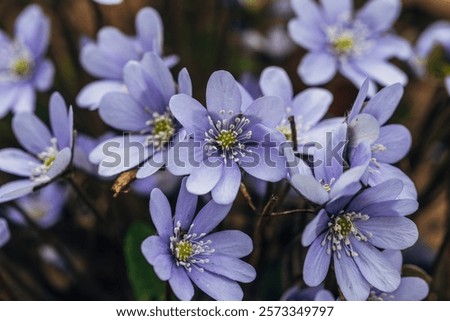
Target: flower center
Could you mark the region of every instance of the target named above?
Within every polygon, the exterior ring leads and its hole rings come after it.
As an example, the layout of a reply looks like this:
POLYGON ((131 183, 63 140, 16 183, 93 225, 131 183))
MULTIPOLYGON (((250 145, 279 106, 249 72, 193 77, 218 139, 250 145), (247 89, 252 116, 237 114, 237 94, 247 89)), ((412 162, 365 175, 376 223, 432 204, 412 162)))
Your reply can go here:
POLYGON ((23 78, 32 73, 33 67, 32 62, 25 58, 19 58, 13 63, 12 70, 15 75, 19 77, 23 78))
POLYGON ((324 179, 319 180, 320 185, 321 184, 325 191, 330 192, 333 184, 334 184, 335 180, 335 178, 331 178, 329 182, 330 183, 325 183, 324 179))
POLYGON ((341 259, 341 252, 343 249, 347 256, 354 257, 358 256, 357 252, 353 250, 350 240, 350 236, 352 236, 358 241, 367 241, 368 237, 372 237, 371 232, 366 236, 359 230, 355 224, 355 221, 367 221, 370 216, 360 213, 353 212, 349 213, 345 213, 342 211, 339 215, 331 217, 328 226, 328 230, 321 244, 323 246, 327 245, 327 254, 336 253, 338 258, 341 259))
MULTIPOLYGON (((172 116, 169 112, 162 114, 156 112, 152 114, 153 118, 147 121, 145 124, 152 127, 151 134, 147 136, 146 141, 146 145, 152 144, 157 150, 164 148, 168 143, 174 134, 175 132, 175 127, 172 116)), ((143 133, 148 133, 148 130, 144 130, 143 133)))
POLYGON ((382 144, 373 144, 371 147, 371 152, 374 153, 383 152, 387 150, 387 148, 382 144))
POLYGON ((287 141, 292 141, 292 132, 290 126, 282 125, 281 125, 276 128, 284 135, 285 135, 287 141))
POLYGON ((205 241, 201 239, 207 234, 203 233, 199 234, 191 232, 193 225, 190 226, 189 231, 186 232, 182 230, 180 221, 178 221, 174 229, 173 236, 170 237, 170 249, 176 261, 177 266, 183 266, 189 273, 193 267, 197 268, 201 272, 205 271, 200 265, 209 263, 209 259, 205 257, 214 253, 214 249, 210 248, 211 241, 209 240, 205 241))
POLYGON ((342 36, 338 37, 332 41, 332 45, 334 50, 337 54, 348 54, 354 47, 354 40, 351 34, 343 34, 342 36))
POLYGON ((395 296, 394 295, 383 292, 377 291, 373 289, 372 289, 368 298, 367 301, 384 301, 387 299, 394 300, 395 298, 395 296))
POLYGON ((246 130, 245 129, 250 122, 250 120, 241 114, 231 119, 234 113, 232 110, 228 111, 228 115, 224 115, 226 114, 225 110, 221 110, 220 113, 222 120, 218 120, 215 124, 210 116, 208 116, 211 127, 205 134, 205 149, 209 157, 217 154, 225 159, 225 162, 230 159, 236 162, 240 161, 239 157, 243 156, 247 153, 251 153, 251 150, 247 149, 246 144, 252 136, 252 131, 246 130))
POLYGON ((35 167, 32 172, 30 178, 32 180, 41 183, 47 182, 51 178, 46 175, 49 170, 53 164, 56 158, 57 152, 58 154, 57 139, 53 137, 50 141, 52 145, 48 147, 42 152, 37 155, 38 159, 42 161, 42 164, 35 167))
POLYGON ((325 31, 327 35, 331 51, 341 59, 345 59, 350 56, 360 56, 372 48, 373 44, 368 38, 369 34, 367 27, 359 22, 353 22, 345 19, 332 26, 328 27, 325 31))

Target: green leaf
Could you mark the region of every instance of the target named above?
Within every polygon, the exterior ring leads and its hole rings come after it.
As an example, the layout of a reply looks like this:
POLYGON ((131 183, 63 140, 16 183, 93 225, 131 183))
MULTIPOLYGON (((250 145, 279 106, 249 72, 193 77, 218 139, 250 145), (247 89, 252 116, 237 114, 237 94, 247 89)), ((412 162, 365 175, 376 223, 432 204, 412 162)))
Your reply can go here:
POLYGON ((136 300, 164 300, 165 283, 158 278, 154 272, 151 266, 144 257, 141 251, 141 243, 148 237, 155 234, 154 229, 148 224, 141 222, 135 222, 129 227, 124 240, 124 247, 125 257, 129 280, 136 300))

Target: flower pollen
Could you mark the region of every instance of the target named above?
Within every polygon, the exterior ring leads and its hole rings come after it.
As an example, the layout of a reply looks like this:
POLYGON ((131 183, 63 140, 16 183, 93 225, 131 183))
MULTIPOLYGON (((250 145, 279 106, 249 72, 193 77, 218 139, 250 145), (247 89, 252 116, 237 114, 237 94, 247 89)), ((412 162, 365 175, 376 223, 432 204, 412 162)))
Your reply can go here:
POLYGON ((13 63, 12 70, 15 75, 19 77, 24 78, 31 74, 33 68, 32 64, 28 59, 24 58, 19 58, 13 63))
MULTIPOLYGON (((152 116, 153 118, 147 121, 146 125, 153 127, 150 129, 151 134, 147 136, 146 141, 147 145, 153 144, 154 147, 158 150, 163 149, 171 139, 175 132, 175 126, 171 114, 168 112, 161 114, 154 112, 152 116)), ((148 133, 149 130, 145 130, 141 133, 148 133)))
POLYGON ((52 145, 48 147, 42 152, 37 155, 38 159, 42 161, 42 164, 35 167, 32 172, 30 178, 32 180, 41 183, 47 182, 51 178, 46 175, 50 169, 56 159, 56 156, 59 151, 57 145, 57 139, 53 137, 50 141, 52 145))

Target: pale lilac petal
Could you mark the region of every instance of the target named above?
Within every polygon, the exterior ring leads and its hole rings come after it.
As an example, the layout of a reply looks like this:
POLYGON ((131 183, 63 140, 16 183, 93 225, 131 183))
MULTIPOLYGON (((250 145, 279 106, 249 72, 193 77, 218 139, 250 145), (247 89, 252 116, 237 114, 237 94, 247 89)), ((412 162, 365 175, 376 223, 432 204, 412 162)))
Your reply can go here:
POLYGON ((344 18, 351 16, 353 9, 353 0, 342 0, 338 1, 334 0, 321 0, 321 3, 329 23, 334 23, 343 19, 344 18))
POLYGON ((417 191, 415 187, 414 182, 403 172, 398 168, 389 164, 383 163, 378 163, 375 168, 375 171, 370 173, 368 182, 370 186, 375 186, 384 182, 391 179, 400 179, 403 184, 403 190, 398 196, 399 199, 417 199, 417 191))
POLYGON ((191 231, 192 233, 196 233, 199 235, 203 233, 207 234, 215 228, 223 220, 230 210, 233 204, 226 205, 222 205, 218 204, 213 201, 210 201, 202 208, 194 219, 193 224, 191 231))
POLYGON ((241 172, 238 165, 234 162, 230 162, 232 163, 223 166, 223 172, 221 178, 211 192, 211 196, 216 203, 225 205, 233 203, 236 197, 239 190, 241 179, 241 172))
POLYGON ((29 177, 34 169, 42 163, 38 159, 19 149, 13 148, 6 148, 0 150, 0 170, 11 174, 25 177, 29 177))
POLYGON ((163 96, 166 103, 167 104, 172 96, 175 94, 175 84, 174 80, 170 71, 164 62, 159 56, 154 53, 150 52, 145 54, 142 59, 141 64, 142 68, 150 77, 154 82, 154 83, 163 96))
POLYGON ((51 140, 52 136, 50 132, 46 126, 35 114, 27 113, 20 113, 15 115, 12 122, 12 128, 15 135, 20 144, 31 153, 36 155, 44 151, 47 147, 51 146, 51 140))
POLYGON ((292 84, 288 75, 285 70, 279 67, 268 67, 263 70, 261 75, 259 83, 262 91, 264 95, 269 96, 277 96, 283 99, 285 106, 290 106, 292 101, 293 95, 293 89, 292 84))
POLYGON ((189 74, 186 68, 184 68, 179 72, 178 77, 178 93, 187 94, 185 95, 192 96, 192 82, 189 74))
POLYGON ((172 253, 168 254, 162 254, 155 258, 153 266, 155 273, 162 281, 166 281, 170 279, 171 278, 172 270, 173 265, 175 265, 174 259, 172 253))
POLYGON ((362 208, 361 211, 362 212, 369 215, 371 217, 388 216, 392 215, 393 216, 404 216, 409 215, 417 211, 418 207, 418 202, 413 199, 395 199, 397 200, 381 201, 383 202, 373 203, 362 208))
POLYGON ((136 17, 136 30, 138 38, 140 43, 143 48, 144 52, 153 51, 159 54, 161 53, 163 42, 163 27, 161 18, 158 12, 154 9, 150 7, 145 7, 139 11, 136 17))
POLYGON ((331 252, 329 255, 327 252, 327 245, 323 246, 322 244, 322 239, 319 237, 313 242, 308 250, 304 263, 303 272, 303 278, 305 282, 308 286, 317 286, 322 283, 326 276, 328 272, 331 260, 331 252))
POLYGON ((171 98, 169 103, 170 109, 175 118, 179 121, 184 128, 188 134, 192 134, 197 130, 205 132, 209 127, 208 112, 198 101, 191 97, 185 94, 177 94, 171 98))
POLYGON ((314 85, 320 85, 326 83, 332 79, 335 75, 337 70, 337 62, 335 57, 328 53, 324 52, 320 52, 316 53, 309 53, 305 55, 300 64, 297 70, 300 77, 304 83, 311 86, 314 85))
POLYGON ((218 119, 222 119, 220 113, 223 109, 227 113, 232 110, 235 115, 240 113, 242 98, 236 81, 230 73, 226 71, 216 71, 210 77, 207 85, 206 94, 206 104, 209 113, 213 114, 218 119))
MULTIPOLYGON (((348 79, 358 88, 362 87, 362 86, 367 79, 367 75, 355 66, 349 62, 350 63, 341 63, 339 67, 339 71, 342 75, 348 79)), ((369 80, 368 87, 368 91, 367 95, 372 96, 377 92, 377 88, 375 84, 372 80, 369 80)))
POLYGON ((158 151, 153 154, 153 156, 147 159, 144 164, 140 166, 137 173, 136 174, 136 178, 141 179, 146 178, 154 174, 165 165, 167 156, 167 152, 165 151, 158 151))
POLYGON ((288 31, 291 38, 294 42, 306 49, 312 51, 318 51, 326 45, 326 38, 323 32, 318 28, 312 25, 305 20, 293 19, 288 22, 288 31))
POLYGON ((357 96, 350 112, 348 116, 348 121, 351 122, 361 111, 366 98, 367 98, 369 89, 369 85, 370 83, 369 79, 366 79, 362 84, 360 88, 357 96))
POLYGON ((170 237, 173 233, 172 212, 169 202, 166 197, 162 192, 162 191, 157 188, 153 189, 150 195, 150 200, 149 207, 152 220, 159 235, 164 242, 168 242, 170 237))
POLYGON ((207 241, 211 241, 211 247, 215 249, 215 253, 234 257, 239 258, 249 255, 253 249, 253 244, 252 240, 249 236, 242 232, 237 230, 224 230, 226 231, 221 231, 210 234, 204 237, 203 240, 207 241))
POLYGON ((382 256, 380 251, 371 245, 362 241, 358 241, 353 237, 351 241, 354 250, 359 254, 353 258, 361 273, 368 282, 373 286, 385 292, 391 292, 398 288, 400 284, 400 275, 393 265, 382 256))
POLYGON ((388 34, 376 40, 369 55, 371 57, 381 59, 386 59, 397 58, 403 60, 407 60, 412 56, 413 52, 411 45, 407 40, 392 34, 388 34))
POLYGON ((27 84, 27 85, 22 86, 20 90, 20 94, 15 102, 13 109, 14 113, 30 113, 34 111, 35 110, 36 102, 36 94, 31 84, 27 84))
POLYGON ((374 143, 379 137, 380 127, 376 119, 372 116, 368 114, 359 114, 351 121, 348 127, 349 141, 349 148, 355 148, 361 143, 366 143, 370 145, 374 143))
POLYGON ((346 300, 353 301, 355 300, 362 301, 367 299, 369 295, 370 291, 370 285, 362 275, 355 263, 354 259, 344 254, 343 253, 339 259, 335 253, 334 258, 334 265, 337 282, 346 300))
POLYGON ((214 273, 239 282, 248 283, 253 281, 256 276, 256 272, 254 268, 249 264, 235 257, 230 256, 222 255, 216 253, 210 256, 204 256, 210 261, 206 264, 203 264, 202 267, 206 270, 210 272, 214 273))
POLYGON ((49 60, 43 60, 38 66, 35 72, 34 78, 33 81, 34 86, 40 91, 45 91, 49 89, 53 83, 53 81, 55 70, 53 63, 49 60))
POLYGON ((387 31, 394 23, 400 14, 401 10, 401 0, 370 0, 357 12, 356 17, 358 20, 368 26, 369 30, 375 33, 387 31))
POLYGON ((50 122, 53 133, 57 140, 58 147, 61 149, 68 147, 72 145, 73 119, 73 114, 70 118, 66 104, 63 98, 60 94, 56 92, 51 97, 49 106, 50 122))
POLYGON ((81 51, 80 58, 80 62, 85 70, 87 70, 90 74, 99 78, 105 78, 107 79, 121 81, 123 77, 123 68, 126 62, 118 63, 111 55, 104 52, 95 44, 91 43, 84 46, 81 51))
POLYGON ((368 242, 377 247, 383 249, 402 250, 412 246, 418 240, 418 231, 416 225, 410 220, 401 216, 384 216, 382 217, 371 217, 366 221, 361 221, 355 222, 355 224, 366 236, 369 232, 373 236, 368 237, 368 242))
POLYGON ((399 84, 395 84, 390 86, 386 87, 381 90, 373 97, 371 99, 364 108, 362 112, 367 113, 371 115, 376 118, 379 124, 382 125, 388 121, 391 117, 395 111, 403 95, 404 91, 403 87, 399 84))
POLYGON ((186 186, 188 191, 195 194, 200 195, 205 194, 209 192, 216 186, 223 174, 223 165, 218 160, 217 164, 212 164, 210 166, 202 162, 199 167, 194 168, 192 172, 188 178, 186 186))
POLYGON ((183 267, 179 267, 174 264, 173 263, 172 268, 171 276, 169 280, 169 283, 176 297, 181 300, 186 301, 191 300, 195 293, 194 288, 190 279, 186 271, 183 267))
POLYGON ((180 222, 182 229, 186 231, 188 230, 192 222, 193 218, 196 213, 197 204, 198 200, 198 196, 188 192, 186 186, 187 178, 183 178, 179 194, 177 200, 174 219, 175 224, 180 222))
POLYGON ((328 228, 328 224, 330 220, 325 210, 321 210, 314 218, 313 220, 309 222, 302 234, 302 246, 308 246, 317 238, 328 228))
POLYGON ((251 125, 254 121, 256 123, 260 123, 270 128, 273 128, 279 124, 284 114, 284 108, 282 99, 278 97, 274 96, 265 96, 257 99, 253 102, 250 105, 245 111, 244 115, 248 117, 251 125))
POLYGON ((397 83, 399 83, 402 85, 406 85, 408 81, 407 75, 400 69, 394 65, 390 63, 383 60, 372 60, 364 59, 364 61, 355 61, 354 63, 359 69, 373 80, 374 80, 382 85, 387 86, 397 83))
POLYGON ((220 276, 210 272, 206 271, 201 272, 194 268, 188 275, 195 284, 204 292, 212 298, 219 301, 233 301, 242 300, 243 296, 243 292, 238 283, 229 279, 225 277, 220 276))
POLYGON ((314 177, 310 176, 302 175, 298 174, 293 176, 291 180, 292 186, 303 196, 307 199, 317 204, 321 205, 325 203, 329 200, 329 195, 327 191, 323 187, 314 177))
POLYGON ((18 180, 5 184, 0 187, 0 203, 4 203, 12 200, 17 199, 30 193, 31 193, 36 185, 36 182, 32 181, 28 179, 18 180))
POLYGON ((39 57, 43 55, 47 49, 50 37, 50 20, 43 12, 40 6, 36 5, 28 5, 17 18, 15 24, 15 37, 29 48, 34 57, 39 57))
POLYGON ((380 145, 384 147, 383 149, 375 149, 373 152, 373 157, 377 159, 377 161, 387 163, 395 163, 399 161, 406 156, 411 146, 412 142, 412 138, 410 133, 408 129, 402 125, 394 124, 390 125, 384 126, 380 128, 380 136, 374 144, 376 146, 380 145))
POLYGON ((147 261, 152 265, 156 263, 156 260, 158 256, 168 254, 170 253, 168 244, 160 237, 158 236, 150 236, 143 241, 141 245, 141 249, 142 253, 147 261))
POLYGON ((429 291, 429 287, 426 281, 418 277, 403 277, 399 286, 398 289, 392 292, 388 295, 386 300, 389 300, 390 296, 393 296, 393 300, 398 301, 417 301, 425 299, 428 295, 429 291))
POLYGON ((322 19, 322 15, 320 11, 319 7, 315 1, 311 0, 291 0, 292 9, 293 9, 298 17, 302 20, 306 21, 312 26, 318 26, 322 19))
POLYGON ((95 81, 87 85, 81 90, 76 99, 77 105, 82 108, 87 108, 93 110, 98 108, 101 100, 107 93, 114 92, 124 92, 125 86, 122 81, 106 80, 101 80, 99 81, 95 81))
POLYGON ((103 121, 109 125, 117 129, 127 131, 139 131, 149 127, 145 123, 153 117, 143 109, 131 96, 121 93, 109 93, 103 97, 100 104, 99 113, 103 121))
POLYGON ((0 90, 0 119, 4 117, 10 110, 14 104, 17 98, 18 93, 20 93, 20 89, 14 86, 6 86, 2 87, 1 85, 0 90))
POLYGON ((1 247, 7 243, 10 238, 10 233, 6 219, 0 218, 0 247, 1 247))
POLYGON ((306 127, 305 130, 315 125, 323 118, 327 111, 333 99, 333 95, 328 91, 324 89, 318 88, 309 88, 300 93, 296 95, 292 103, 292 114, 298 117, 300 116, 302 120, 301 124, 306 127))
POLYGON ((71 162, 72 158, 72 153, 70 148, 66 147, 60 151, 56 154, 55 159, 51 166, 46 175, 51 179, 53 179, 59 176, 65 172, 68 168, 71 162))

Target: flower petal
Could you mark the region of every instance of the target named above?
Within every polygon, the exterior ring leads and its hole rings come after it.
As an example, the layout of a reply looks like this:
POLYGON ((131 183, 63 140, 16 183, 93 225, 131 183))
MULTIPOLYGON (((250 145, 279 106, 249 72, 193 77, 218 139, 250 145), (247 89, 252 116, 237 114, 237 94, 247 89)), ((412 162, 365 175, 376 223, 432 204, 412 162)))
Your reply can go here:
POLYGON ((371 115, 377 120, 380 126, 387 122, 391 117, 396 109, 403 95, 404 91, 402 85, 398 84, 394 84, 380 90, 367 104, 364 108, 363 112, 371 115))
POLYGON ((336 253, 333 260, 334 264, 335 272, 339 288, 342 292, 346 300, 352 301, 357 300, 361 301, 367 299, 369 295, 370 291, 370 285, 363 276, 356 265, 354 259, 344 254, 338 259, 336 253))
POLYGON ((166 281, 170 279, 171 277, 172 272, 172 268, 175 264, 174 259, 172 254, 168 254, 162 254, 158 256, 154 259, 154 262, 153 267, 156 274, 162 281, 166 281))
POLYGON ((0 170, 11 174, 25 177, 29 177, 34 169, 38 166, 41 165, 39 160, 25 152, 19 149, 13 148, 6 148, 0 150, 0 170))
POLYGON ((175 93, 175 84, 174 80, 170 71, 164 62, 159 56, 154 53, 145 53, 141 62, 142 69, 147 73, 153 81, 156 86, 163 96, 166 106, 170 99, 175 93))
POLYGON ((241 172, 238 166, 235 162, 231 162, 231 164, 223 165, 223 172, 221 178, 211 192, 211 196, 216 203, 225 205, 233 203, 236 197, 239 190, 241 179, 241 172))
POLYGON ((349 143, 349 148, 355 148, 361 143, 366 143, 370 145, 374 143, 379 137, 380 127, 376 119, 372 116, 368 114, 359 114, 352 120, 348 127, 349 143))
POLYGON ((154 265, 158 256, 163 255, 169 254, 169 248, 168 243, 162 240, 162 238, 158 236, 149 236, 142 242, 141 247, 141 251, 143 255, 150 265, 154 265))
POLYGON ((204 257, 209 260, 207 264, 203 264, 202 267, 210 272, 214 273, 239 282, 248 283, 253 281, 256 276, 256 272, 254 268, 249 264, 235 257, 217 254, 212 255, 204 257))
POLYGON ((182 267, 179 267, 174 264, 172 266, 172 271, 171 276, 169 280, 169 283, 176 297, 181 300, 186 301, 191 300, 194 295, 195 291, 191 281, 187 274, 186 270, 182 267))
POLYGON ((312 27, 310 23, 302 19, 291 19, 288 23, 288 29, 289 35, 293 41, 302 47, 308 50, 314 51, 318 51, 326 45, 326 37, 324 33, 318 28, 314 26, 312 27))
POLYGON ((312 176, 297 174, 292 177, 290 182, 293 187, 303 196, 307 199, 317 204, 321 205, 326 203, 329 199, 329 194, 317 180, 312 176))
POLYGON ((397 0, 371 0, 366 3, 356 14, 356 18, 364 24, 368 26, 369 30, 375 33, 383 32, 391 28, 397 18, 400 14, 401 10, 401 1, 397 0))
POLYGON ((249 255, 253 249, 253 245, 252 240, 249 236, 242 232, 237 230, 225 230, 210 234, 204 237, 204 241, 211 241, 211 247, 215 249, 215 253, 234 257, 239 258, 249 255))
POLYGON ((321 0, 321 3, 327 18, 327 22, 334 23, 346 17, 351 16, 353 9, 353 0, 342 0, 338 2, 334 0, 321 0))
POLYGON ((38 65, 36 70, 35 73, 33 81, 34 86, 40 91, 46 91, 52 86, 55 70, 53 63, 49 60, 45 59, 38 65))
POLYGON ((174 219, 175 224, 179 221, 181 224, 181 228, 186 231, 188 230, 191 224, 196 213, 197 204, 198 200, 198 196, 193 194, 189 193, 186 188, 187 178, 183 178, 179 194, 177 200, 174 219))
POLYGON ((144 52, 152 51, 160 54, 162 49, 163 41, 163 27, 160 15, 156 10, 150 7, 145 7, 139 11, 136 17, 136 21, 135 25, 138 38, 144 52))
POLYGON ((283 99, 285 106, 290 106, 292 101, 293 93, 293 89, 292 84, 288 75, 285 70, 279 67, 268 67, 263 70, 260 79, 259 84, 262 91, 265 96, 277 96, 283 99))
POLYGON ((69 166, 71 162, 72 158, 72 153, 70 148, 66 147, 60 151, 56 154, 55 159, 47 173, 47 176, 51 179, 53 179, 59 176, 65 172, 69 166))
POLYGON ((123 91, 125 87, 123 82, 119 81, 109 80, 102 80, 98 81, 95 81, 87 85, 81 90, 76 99, 77 105, 82 108, 87 108, 91 110, 96 110, 99 106, 100 102, 104 95, 111 92, 119 92, 123 91))
POLYGON ((206 271, 201 272, 194 268, 188 274, 192 281, 204 292, 212 298, 216 300, 225 301, 233 301, 242 300, 243 296, 243 292, 238 283, 229 279, 210 272, 206 271))
POLYGON ((303 246, 308 246, 317 238, 328 228, 328 224, 330 220, 325 210, 321 210, 314 218, 314 219, 310 221, 303 232, 301 241, 303 246))
POLYGON ((411 146, 412 142, 411 134, 407 128, 402 125, 394 124, 390 125, 384 126, 380 128, 380 135, 378 139, 374 144, 375 146, 379 145, 385 147, 380 150, 375 149, 373 153, 373 157, 377 159, 377 161, 385 163, 395 163, 401 160, 408 152, 411 146))
POLYGON ((305 258, 303 270, 303 278, 306 284, 311 287, 316 286, 322 283, 326 276, 328 272, 331 260, 331 252, 329 255, 327 252, 327 247, 322 245, 322 238, 318 237, 313 242, 308 250, 307 254, 305 258))
POLYGON ((73 122, 73 112, 69 117, 68 109, 66 104, 63 98, 59 93, 56 92, 51 96, 49 110, 51 127, 54 135, 57 139, 59 149, 62 149, 66 147, 70 147, 72 144, 73 122))
POLYGON ((0 247, 1 247, 7 243, 10 238, 10 233, 6 219, 0 218, 0 247))
POLYGON ((28 194, 32 192, 34 187, 36 186, 36 182, 32 181, 28 179, 18 180, 5 184, 0 187, 0 203, 4 203, 12 200, 17 199, 28 194))
POLYGON ((380 251, 373 246, 362 241, 359 241, 352 237, 351 243, 354 249, 359 255, 353 258, 361 273, 368 282, 373 286, 385 292, 391 292, 397 289, 400 284, 400 274, 391 263, 382 256, 380 251))
POLYGON ((402 191, 398 196, 399 199, 417 199, 417 191, 415 187, 414 182, 404 173, 398 168, 389 164, 383 163, 377 163, 374 171, 370 172, 369 178, 368 182, 370 186, 375 186, 388 180, 393 179, 400 179, 403 183, 403 187, 402 191))
POLYGON ((189 192, 194 194, 201 195, 205 194, 211 191, 217 184, 223 175, 223 164, 217 161, 217 163, 208 165, 204 162, 201 163, 199 167, 194 168, 192 172, 189 176, 186 185, 189 192))
POLYGON ((224 118, 220 114, 223 109, 227 112, 232 110, 235 115, 240 114, 242 99, 240 91, 234 78, 228 71, 215 71, 209 79, 206 90, 206 104, 209 113, 215 116, 215 120, 224 118))
POLYGON ((406 85, 408 81, 407 75, 400 69, 394 65, 390 63, 383 60, 371 59, 373 60, 364 59, 364 62, 355 61, 354 63, 357 67, 360 70, 372 79, 384 86, 388 86, 396 83, 400 83, 402 85, 406 85))
POLYGON ((335 76, 337 69, 337 63, 336 58, 329 54, 325 52, 318 52, 316 53, 309 53, 304 56, 297 70, 298 73, 303 82, 308 85, 321 85, 328 82, 335 76))
POLYGON ((250 124, 260 123, 270 128, 275 128, 280 122, 283 116, 284 112, 283 100, 276 96, 265 96, 259 98, 252 102, 248 108, 245 111, 244 115, 248 117, 250 121, 250 124))
POLYGON ((398 289, 390 293, 385 300, 389 300, 390 296, 393 296, 393 300, 398 301, 417 301, 422 300, 426 298, 429 292, 429 287, 426 281, 418 277, 403 277, 399 286, 398 289))
POLYGON ((51 140, 52 136, 50 132, 46 126, 35 114, 29 113, 19 113, 14 116, 12 123, 12 128, 15 135, 20 144, 31 153, 37 155, 42 152, 48 147, 51 146, 51 140))
POLYGON ((184 68, 179 72, 178 77, 178 93, 187 94, 185 95, 192 96, 192 82, 189 74, 186 68, 184 68))
POLYGON ((202 208, 194 219, 193 224, 191 231, 192 233, 196 233, 199 235, 203 233, 207 234, 215 228, 226 216, 229 212, 233 204, 226 205, 222 205, 218 204, 213 201, 210 201, 202 208))
POLYGON ((153 224, 154 224, 158 234, 164 242, 169 242, 169 238, 173 234, 172 211, 169 202, 167 198, 160 189, 157 188, 152 190, 150 197, 149 209, 153 224))
POLYGON ((169 103, 170 109, 175 118, 179 121, 184 128, 188 134, 192 134, 197 130, 204 132, 209 128, 208 112, 198 101, 191 97, 185 94, 177 94, 171 98, 169 103))
POLYGON ((292 113, 294 116, 301 117, 302 121, 301 123, 306 127, 304 130, 305 131, 309 128, 315 125, 321 120, 328 110, 331 103, 333 99, 333 95, 327 90, 320 88, 309 88, 296 95, 292 103, 292 113))

